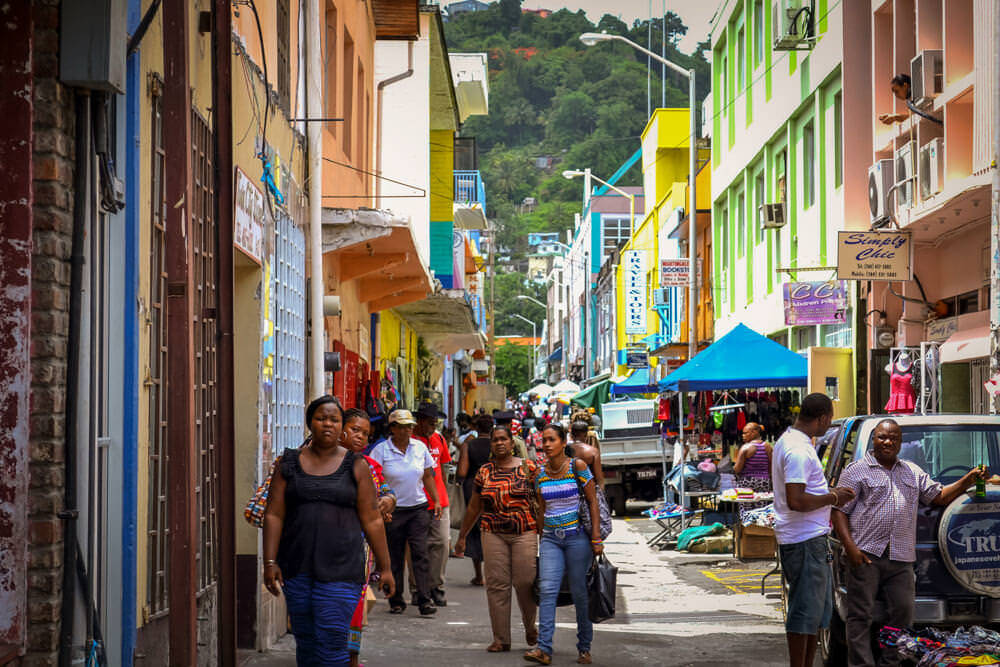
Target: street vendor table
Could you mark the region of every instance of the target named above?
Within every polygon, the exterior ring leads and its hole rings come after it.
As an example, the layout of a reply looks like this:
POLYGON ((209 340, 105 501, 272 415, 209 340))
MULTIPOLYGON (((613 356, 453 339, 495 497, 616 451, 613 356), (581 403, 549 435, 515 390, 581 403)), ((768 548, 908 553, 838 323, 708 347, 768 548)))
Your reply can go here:
MULTIPOLYGON (((769 501, 773 501, 773 495, 769 494, 763 497, 755 493, 754 497, 744 498, 737 497, 733 498, 720 498, 719 503, 732 503, 738 506, 751 504, 769 501)), ((733 542, 733 556, 736 557, 737 553, 737 546, 742 538, 743 530, 743 524, 738 511, 734 524, 733 533, 734 537, 733 542)))

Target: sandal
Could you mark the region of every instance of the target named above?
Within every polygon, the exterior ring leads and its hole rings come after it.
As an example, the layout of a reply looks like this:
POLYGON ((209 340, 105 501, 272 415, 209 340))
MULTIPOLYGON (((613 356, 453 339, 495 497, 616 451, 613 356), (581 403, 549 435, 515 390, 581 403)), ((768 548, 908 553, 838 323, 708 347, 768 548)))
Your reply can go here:
POLYGON ((544 665, 550 665, 552 661, 551 656, 538 649, 534 649, 527 652, 523 655, 524 660, 544 665))
POLYGON ((405 611, 406 605, 405 603, 398 603, 396 604, 391 604, 390 606, 389 613, 394 614, 401 614, 405 611))
POLYGON ((483 579, 478 577, 474 577, 471 581, 470 579, 470 584, 474 586, 483 586, 484 584, 483 579))
POLYGON ((486 648, 487 652, 495 653, 500 652, 507 652, 511 650, 511 644, 504 644, 496 640, 486 648))
POLYGON ((579 664, 591 664, 592 660, 591 655, 589 651, 581 651, 578 658, 576 662, 579 664))

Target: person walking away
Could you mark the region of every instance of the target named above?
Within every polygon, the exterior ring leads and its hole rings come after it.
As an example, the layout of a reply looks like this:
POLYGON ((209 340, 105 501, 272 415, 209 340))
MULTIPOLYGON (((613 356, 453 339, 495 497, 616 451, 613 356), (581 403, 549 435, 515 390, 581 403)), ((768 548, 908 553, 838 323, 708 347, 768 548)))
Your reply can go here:
POLYGON ((513 455, 512 433, 507 426, 496 426, 491 433, 492 459, 481 467, 474 480, 475 488, 456 543, 456 553, 464 553, 466 536, 476 521, 480 521, 484 557, 486 593, 494 640, 485 650, 492 652, 510 651, 511 646, 511 592, 513 588, 520 609, 527 645, 535 646, 538 634, 535 624, 537 610, 532 591, 535 578, 538 543, 536 528, 534 480, 538 469, 535 463, 513 455))
MULTIPOLYGON (((434 460, 435 483, 441 507, 438 518, 431 521, 427 542, 430 573, 431 594, 435 605, 439 607, 447 606, 444 584, 450 544, 451 522, 445 470, 443 466, 452 460, 447 443, 442 435, 436 430, 439 419, 446 416, 432 403, 426 402, 421 404, 415 414, 417 423, 414 429, 414 437, 425 445, 434 460)), ((436 506, 432 503, 429 509, 434 510, 436 506)))
POLYGON ((589 444, 589 427, 587 423, 582 421, 574 421, 570 428, 570 437, 568 456, 582 459, 590 469, 598 487, 603 494, 604 479, 599 450, 589 444))
POLYGON ((791 667, 812 667, 815 655, 817 629, 828 627, 832 611, 832 581, 828 542, 831 505, 844 505, 854 497, 852 490, 841 488, 829 489, 812 441, 826 432, 833 419, 833 403, 826 394, 814 393, 804 397, 797 420, 776 443, 772 457, 772 478, 774 490, 775 530, 783 570, 789 587, 786 620, 786 633, 791 667))
POLYGON ((850 464, 840 477, 839 485, 854 492, 854 499, 833 511, 833 525, 843 545, 849 564, 847 583, 847 616, 848 664, 852 667, 896 666, 903 661, 895 650, 885 650, 876 663, 869 638, 876 598, 884 600, 887 616, 884 624, 906 629, 912 625, 915 595, 916 525, 919 504, 938 507, 945 507, 987 473, 978 466, 945 488, 914 463, 898 458, 902 443, 902 431, 896 420, 886 419, 877 424, 872 434, 870 449, 863 458, 850 464))
MULTIPOLYGON (((433 457, 423 443, 411 437, 416 423, 410 411, 401 409, 391 412, 388 419, 390 438, 381 442, 372 450, 370 457, 382 466, 386 480, 396 493, 397 505, 387 529, 388 546, 392 572, 402 590, 404 579, 406 546, 409 546, 417 590, 417 605, 421 615, 431 615, 437 612, 432 600, 427 542, 431 521, 440 517, 441 507, 438 500, 433 457), (428 510, 428 498, 436 504, 433 511, 428 510)), ((401 590, 397 590, 394 596, 390 598, 390 613, 401 614, 406 607, 401 590)))
MULTIPOLYGON (((493 428, 492 418, 486 415, 479 415, 475 422, 477 436, 466 440, 461 447, 457 474, 457 479, 462 486, 467 509, 475 490, 475 479, 481 467, 490 460, 491 452, 491 442, 489 436, 493 428)), ((481 587, 484 583, 482 566, 484 557, 481 539, 481 533, 478 522, 475 522, 471 529, 467 531, 467 538, 464 547, 465 556, 473 560, 474 576, 469 584, 481 587)))
MULTIPOLYGON (((744 427, 742 433, 743 444, 737 452, 734 460, 733 467, 736 477, 736 486, 740 488, 748 488, 759 493, 773 491, 771 479, 771 461, 773 448, 770 444, 763 441, 763 428, 759 423, 749 422, 744 427)), ((769 504, 766 500, 761 502, 741 504, 740 509, 740 518, 750 511, 769 504)))
POLYGON ((348 665, 351 661, 348 648, 349 623, 366 583, 363 540, 374 553, 382 587, 388 597, 396 593, 382 520, 376 506, 376 492, 368 462, 341 444, 344 411, 335 397, 326 395, 312 401, 306 411, 306 422, 313 436, 309 445, 301 449, 286 449, 272 473, 269 502, 264 515, 263 534, 264 568, 263 577, 267 591, 276 596, 284 593, 292 631, 296 641, 296 660, 299 665, 348 665))
POLYGON ((552 664, 556 601, 564 572, 567 576, 576 612, 578 664, 591 664, 591 647, 593 628, 589 616, 586 576, 594 557, 603 553, 603 542, 600 535, 600 521, 594 479, 584 461, 566 456, 566 433, 560 424, 548 424, 542 432, 547 461, 536 478, 538 507, 536 522, 543 527, 539 552, 539 585, 540 591, 538 647, 525 653, 524 660, 545 665, 552 664), (591 535, 586 535, 581 528, 578 513, 581 494, 586 498, 591 518, 591 535))

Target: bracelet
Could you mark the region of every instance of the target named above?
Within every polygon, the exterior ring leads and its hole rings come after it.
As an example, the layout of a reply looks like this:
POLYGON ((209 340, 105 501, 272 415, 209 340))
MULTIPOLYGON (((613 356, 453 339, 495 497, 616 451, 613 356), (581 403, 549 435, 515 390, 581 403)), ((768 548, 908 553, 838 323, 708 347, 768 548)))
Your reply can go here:
POLYGON ((264 563, 265 566, 272 565, 277 565, 276 560, 265 560, 264 563))
POLYGON ((593 544, 602 544, 604 540, 600 539, 592 539, 591 542, 593 544))

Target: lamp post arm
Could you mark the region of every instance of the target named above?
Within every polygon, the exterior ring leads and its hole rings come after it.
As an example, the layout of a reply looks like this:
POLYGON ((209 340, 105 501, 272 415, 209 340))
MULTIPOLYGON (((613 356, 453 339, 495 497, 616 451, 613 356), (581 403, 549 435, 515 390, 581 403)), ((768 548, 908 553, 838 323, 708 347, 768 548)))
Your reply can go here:
POLYGON ((690 77, 694 70, 688 70, 645 48, 629 39, 619 35, 608 34, 608 38, 624 42, 640 52, 665 65, 676 73, 690 77))

